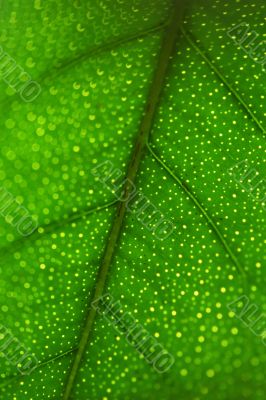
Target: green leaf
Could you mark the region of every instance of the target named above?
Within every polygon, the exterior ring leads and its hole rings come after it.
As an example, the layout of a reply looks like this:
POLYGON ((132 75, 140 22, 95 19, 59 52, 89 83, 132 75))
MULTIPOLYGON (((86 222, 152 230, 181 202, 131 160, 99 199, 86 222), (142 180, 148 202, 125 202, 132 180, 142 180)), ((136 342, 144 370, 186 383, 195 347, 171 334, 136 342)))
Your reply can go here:
POLYGON ((263 369, 265 361, 265 213, 266 209, 265 146, 265 45, 263 33, 264 2, 240 0, 207 2, 203 0, 192 2, 161 0, 28 1, 14 1, 1 4, 0 97, 3 111, 1 119, 0 202, 1 279, 0 284, 1 311, 0 328, 0 399, 13 400, 61 399, 82 400, 182 399, 195 400, 264 400, 265 380, 263 369), (142 347, 145 338, 170 357, 169 366, 162 371, 150 353, 142 347))

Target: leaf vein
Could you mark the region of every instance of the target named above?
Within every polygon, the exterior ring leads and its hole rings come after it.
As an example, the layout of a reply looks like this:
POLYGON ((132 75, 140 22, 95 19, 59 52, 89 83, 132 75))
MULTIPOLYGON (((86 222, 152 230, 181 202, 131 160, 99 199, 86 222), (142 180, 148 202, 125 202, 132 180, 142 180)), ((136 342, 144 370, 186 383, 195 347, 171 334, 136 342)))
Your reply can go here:
MULTIPOLYGON (((175 6, 173 12, 171 21, 165 35, 165 39, 162 45, 160 54, 148 97, 144 115, 137 137, 136 143, 129 164, 122 196, 117 209, 117 213, 112 226, 104 252, 95 287, 95 291, 91 303, 96 303, 103 294, 110 266, 112 262, 119 240, 123 225, 124 217, 127 211, 126 204, 126 200, 132 191, 132 183, 134 183, 136 176, 138 172, 142 157, 153 123, 154 117, 164 85, 165 76, 167 71, 170 58, 176 42, 176 38, 179 31, 179 25, 183 12, 183 0, 175 0, 175 6)), ((73 389, 74 383, 82 361, 91 333, 94 321, 96 317, 96 308, 89 306, 88 313, 81 335, 78 349, 65 386, 63 396, 63 400, 69 400, 73 389)))
POLYGON ((181 187, 199 210, 204 216, 207 221, 214 231, 233 262, 241 274, 246 280, 246 274, 244 269, 231 249, 225 238, 219 228, 216 224, 213 219, 201 204, 200 202, 193 193, 186 183, 172 172, 170 168, 166 164, 154 151, 151 147, 147 141, 147 147, 149 151, 154 158, 172 177, 181 187))
POLYGON ((251 109, 246 103, 245 101, 237 91, 227 80, 214 64, 209 59, 204 53, 198 46, 195 41, 192 37, 192 35, 187 33, 183 26, 181 26, 181 31, 184 36, 190 44, 196 51, 205 61, 216 74, 224 84, 226 86, 239 102, 247 113, 248 113, 250 117, 255 123, 262 132, 264 134, 265 134, 265 130, 263 126, 255 115, 251 109))

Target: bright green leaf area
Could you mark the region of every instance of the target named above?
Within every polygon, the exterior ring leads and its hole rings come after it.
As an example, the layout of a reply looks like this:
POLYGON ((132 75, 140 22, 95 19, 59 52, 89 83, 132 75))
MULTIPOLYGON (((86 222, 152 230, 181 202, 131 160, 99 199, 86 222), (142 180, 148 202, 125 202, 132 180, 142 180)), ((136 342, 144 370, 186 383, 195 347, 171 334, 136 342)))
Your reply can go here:
MULTIPOLYGON (((265 313, 265 201, 260 201, 241 185, 228 170, 245 159, 262 180, 266 179, 265 156, 265 73, 260 63, 241 48, 227 33, 230 28, 245 22, 261 41, 265 41, 263 21, 266 7, 264 0, 196 0, 187 2, 182 24, 170 63, 148 143, 143 154, 135 185, 177 229, 164 240, 160 240, 141 223, 134 213, 127 212, 108 273, 105 290, 175 357, 175 364, 161 375, 99 314, 95 319, 90 338, 73 386, 71 400, 263 400, 265 396, 265 344, 227 308, 229 303, 244 295, 258 308, 257 315, 265 313)), ((0 121, 0 187, 6 188, 38 221, 38 229, 25 238, 0 214, 0 321, 40 362, 30 375, 22 375, 4 356, 0 358, 0 400, 31 400, 62 399, 90 305, 109 234, 116 218, 117 197, 93 175, 91 169, 108 160, 126 176, 158 60, 166 26, 172 11, 173 2, 169 0, 13 0, 4 0, 1 5, 0 47, 41 86, 41 93, 34 101, 26 103, 4 80, 0 80, 0 99, 2 106, 0 121)))

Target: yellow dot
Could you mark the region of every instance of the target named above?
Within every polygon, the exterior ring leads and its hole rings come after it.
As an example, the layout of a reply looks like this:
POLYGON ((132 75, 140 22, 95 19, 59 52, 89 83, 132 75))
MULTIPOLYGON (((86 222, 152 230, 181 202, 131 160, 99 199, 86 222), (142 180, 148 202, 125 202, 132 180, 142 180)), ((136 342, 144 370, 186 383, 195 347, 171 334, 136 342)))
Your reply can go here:
POLYGON ((214 376, 215 374, 214 370, 213 369, 209 369, 208 371, 207 369, 206 375, 210 378, 214 376))
POLYGON ((40 164, 38 162, 34 162, 32 165, 32 169, 34 170, 38 170, 40 168, 40 164))
POLYGON ((44 135, 45 133, 44 129, 42 128, 37 128, 36 132, 39 137, 40 135, 40 137, 44 135))
POLYGON ((182 369, 180 372, 181 376, 186 376, 188 373, 189 372, 185 369, 182 369))
POLYGON ((202 350, 201 346, 196 346, 195 348, 195 352, 200 353, 202 350))

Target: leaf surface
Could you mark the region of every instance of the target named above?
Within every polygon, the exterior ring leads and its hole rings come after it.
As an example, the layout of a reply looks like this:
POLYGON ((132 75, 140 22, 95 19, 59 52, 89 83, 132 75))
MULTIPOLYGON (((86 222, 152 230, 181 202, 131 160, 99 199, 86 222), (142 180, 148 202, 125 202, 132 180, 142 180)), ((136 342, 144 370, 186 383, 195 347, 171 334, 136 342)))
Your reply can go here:
MULTIPOLYGON (((134 213, 126 212, 121 231, 109 269, 105 290, 175 357, 175 363, 165 374, 158 374, 139 354, 102 316, 97 316, 71 392, 72 400, 160 399, 211 400, 265 399, 265 348, 261 340, 228 310, 228 304, 244 294, 263 314, 265 306, 265 203, 259 201, 240 185, 230 171, 238 163, 246 159, 261 179, 265 179, 265 75, 260 64, 241 49, 227 33, 230 28, 245 21, 263 39, 264 2, 243 0, 230 2, 198 0, 187 4, 186 11, 167 73, 152 129, 135 180, 136 187, 176 228, 163 242, 146 229, 134 213)), ((114 193, 93 176, 92 169, 108 160, 126 176, 149 95, 172 5, 169 0, 61 1, 25 1, 3 2, 1 13, 1 46, 41 87, 41 96, 27 104, 4 81, 0 82, 0 100, 2 104, 0 182, 38 221, 38 229, 25 238, 2 217, 0 222, 1 258, 0 293, 1 304, 0 323, 9 329, 16 338, 37 357, 40 365, 29 375, 22 376, 9 361, 1 357, 0 378, 0 399, 13 400, 62 399, 97 283, 99 270, 116 216, 118 201, 114 193)))

